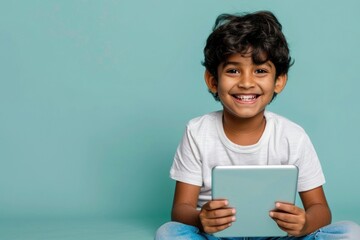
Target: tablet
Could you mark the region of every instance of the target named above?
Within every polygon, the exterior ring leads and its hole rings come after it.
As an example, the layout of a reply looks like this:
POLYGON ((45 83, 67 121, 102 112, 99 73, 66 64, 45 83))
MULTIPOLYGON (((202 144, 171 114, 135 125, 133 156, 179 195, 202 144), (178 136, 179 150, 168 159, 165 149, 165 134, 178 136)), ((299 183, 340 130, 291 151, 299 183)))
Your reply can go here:
POLYGON ((274 220, 269 216, 269 212, 275 208, 275 202, 285 202, 294 204, 297 191, 298 167, 291 165, 258 165, 256 166, 217 166, 212 169, 212 199, 228 199, 230 207, 236 208, 236 221, 228 228, 213 234, 218 237, 270 237, 285 236, 288 234, 279 228, 274 220))

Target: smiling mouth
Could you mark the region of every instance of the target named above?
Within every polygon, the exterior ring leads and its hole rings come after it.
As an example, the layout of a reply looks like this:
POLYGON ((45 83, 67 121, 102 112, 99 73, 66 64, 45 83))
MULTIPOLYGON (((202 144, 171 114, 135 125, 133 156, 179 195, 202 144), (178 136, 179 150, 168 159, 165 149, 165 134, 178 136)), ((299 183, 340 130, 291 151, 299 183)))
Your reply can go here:
POLYGON ((233 97, 242 102, 252 102, 256 100, 257 99, 259 95, 251 94, 249 95, 233 95, 233 97))

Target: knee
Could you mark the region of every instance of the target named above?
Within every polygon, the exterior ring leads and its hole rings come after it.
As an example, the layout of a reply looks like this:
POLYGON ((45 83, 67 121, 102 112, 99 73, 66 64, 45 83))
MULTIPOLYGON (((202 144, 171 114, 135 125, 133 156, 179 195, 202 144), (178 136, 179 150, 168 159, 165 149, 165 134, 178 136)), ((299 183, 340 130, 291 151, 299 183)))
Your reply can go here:
MULTIPOLYGON (((324 228, 322 232, 326 234, 333 235, 333 234, 342 239, 360 239, 360 227, 357 223, 350 221, 340 221, 342 222, 337 222, 328 226, 324 228)), ((337 239, 339 238, 334 238, 337 239)))
POLYGON ((173 228, 174 222, 168 222, 164 224, 157 229, 155 236, 155 240, 167 239, 168 236, 171 235, 171 232, 173 228))
POLYGON ((343 228, 346 235, 347 234, 349 237, 349 239, 360 239, 360 227, 357 223, 350 221, 343 221, 338 223, 341 225, 342 225, 343 228))
POLYGON ((187 225, 177 222, 167 222, 158 228, 155 235, 155 240, 162 240, 173 239, 183 237, 180 239, 193 239, 192 237, 197 234, 198 230, 196 227, 191 226, 187 225))

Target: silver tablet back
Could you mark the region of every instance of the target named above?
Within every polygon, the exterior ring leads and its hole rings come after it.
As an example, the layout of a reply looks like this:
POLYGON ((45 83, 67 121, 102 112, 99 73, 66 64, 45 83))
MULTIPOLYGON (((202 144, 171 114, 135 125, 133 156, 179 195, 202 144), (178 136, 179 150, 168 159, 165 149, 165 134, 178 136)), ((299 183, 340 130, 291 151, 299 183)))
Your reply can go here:
POLYGON ((218 166, 213 168, 212 175, 212 199, 228 199, 230 207, 236 207, 236 221, 228 228, 213 235, 219 237, 263 237, 286 236, 286 232, 282 231, 275 222, 269 215, 270 211, 275 208, 275 202, 286 202, 294 204, 297 191, 298 167, 291 165, 259 165, 254 166, 218 166))

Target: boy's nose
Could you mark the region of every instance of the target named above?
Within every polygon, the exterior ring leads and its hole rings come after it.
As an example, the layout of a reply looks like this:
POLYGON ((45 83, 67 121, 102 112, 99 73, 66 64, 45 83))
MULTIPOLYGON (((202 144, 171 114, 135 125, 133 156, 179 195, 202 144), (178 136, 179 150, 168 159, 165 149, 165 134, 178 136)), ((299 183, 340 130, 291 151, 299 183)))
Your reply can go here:
POLYGON ((250 88, 254 86, 254 81, 253 76, 252 76, 249 74, 246 74, 242 75, 239 79, 238 83, 238 87, 243 88, 250 88))

